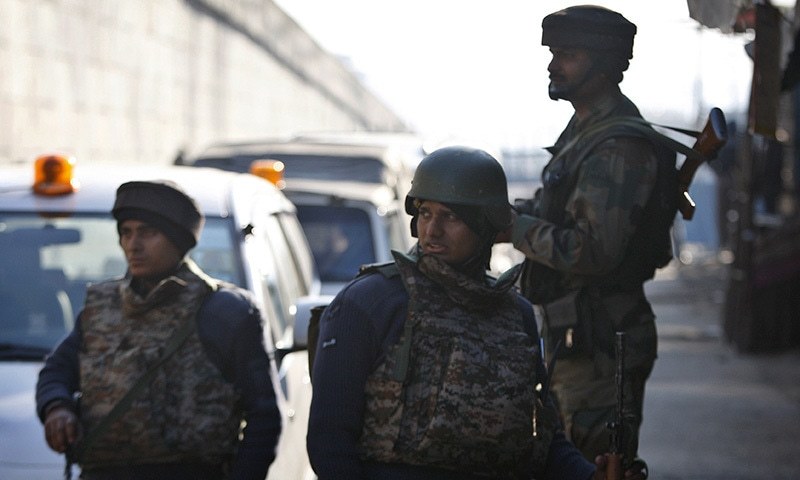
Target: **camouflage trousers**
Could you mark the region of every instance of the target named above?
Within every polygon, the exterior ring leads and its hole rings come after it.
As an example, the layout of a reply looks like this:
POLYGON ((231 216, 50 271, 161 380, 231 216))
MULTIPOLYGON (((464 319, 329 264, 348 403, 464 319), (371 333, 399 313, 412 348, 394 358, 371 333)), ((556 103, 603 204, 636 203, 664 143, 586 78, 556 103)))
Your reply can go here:
MULTIPOLYGON (((562 418, 567 436, 583 454, 587 459, 593 462, 595 457, 609 451, 610 430, 608 424, 616 419, 616 391, 613 359, 607 358, 577 358, 559 360, 554 376, 552 390, 562 418), (585 392, 594 392, 587 396, 585 392)), ((638 445, 639 429, 642 422, 645 384, 652 370, 654 362, 625 369, 624 406, 625 437, 624 454, 626 459, 630 460, 638 456, 638 445)))
MULTIPOLYGON (((595 407, 595 402, 574 404, 564 400, 572 398, 569 393, 571 389, 565 386, 584 377, 586 373, 594 371, 594 361, 590 359, 581 360, 583 368, 578 367, 575 360, 563 361, 572 363, 569 374, 559 378, 564 384, 553 384, 553 393, 564 423, 564 429, 568 437, 588 460, 594 461, 595 457, 609 451, 609 440, 611 432, 607 425, 616 418, 616 405, 612 403, 595 407)), ((642 407, 644 403, 645 383, 650 374, 650 369, 638 369, 634 370, 626 370, 624 411, 626 430, 624 452, 626 460, 638 457, 639 439, 639 428, 642 422, 642 407)), ((598 390, 614 389, 614 375, 609 378, 600 379, 594 378, 591 383, 598 386, 598 390), (599 386, 600 380, 607 380, 608 386, 599 386)))

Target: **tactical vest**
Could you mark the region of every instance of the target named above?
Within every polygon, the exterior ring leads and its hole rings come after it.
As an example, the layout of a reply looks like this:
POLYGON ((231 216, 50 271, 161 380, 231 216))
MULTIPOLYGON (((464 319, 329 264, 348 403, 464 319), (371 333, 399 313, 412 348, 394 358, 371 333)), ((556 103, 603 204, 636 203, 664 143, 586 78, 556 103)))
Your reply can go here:
MULTIPOLYGON (((150 463, 187 462, 222 463, 231 457, 240 426, 241 410, 237 408, 238 396, 206 354, 195 330, 183 345, 159 370, 153 381, 135 398, 131 405, 84 454, 79 463, 86 469, 150 463)), ((186 322, 195 322, 198 309, 211 289, 206 276, 187 263, 173 276, 164 280, 143 299, 131 289, 129 280, 113 280, 88 287, 85 307, 82 316, 83 345, 79 357, 82 393, 81 415, 84 431, 89 431, 103 418, 160 356, 165 344, 173 332, 186 322)))
MULTIPOLYGON (((538 208, 535 214, 548 221, 569 228, 571 225, 563 225, 564 209, 576 186, 578 171, 584 161, 594 149, 603 142, 616 137, 644 138, 653 144, 657 160, 656 181, 643 213, 620 264, 611 272, 600 277, 581 280, 586 284, 599 285, 609 291, 623 291, 635 288, 653 277, 656 270, 668 264, 672 257, 671 227, 677 212, 679 193, 675 151, 654 137, 660 135, 642 120, 632 116, 608 118, 579 134, 565 145, 553 150, 554 158, 543 170, 543 185, 538 208)), ((563 296, 575 287, 564 273, 538 263, 528 261, 522 279, 522 289, 527 298, 538 304, 548 303, 563 296)))
POLYGON ((363 460, 434 467, 504 478, 523 478, 534 452, 534 439, 540 440, 544 447, 538 451, 543 466, 551 438, 533 437, 533 421, 537 372, 538 347, 524 328, 522 316, 510 283, 491 286, 466 278, 435 257, 423 256, 416 262, 395 252, 395 259, 409 296, 408 315, 400 341, 390 348, 382 362, 367 380, 364 425, 359 443, 363 460))

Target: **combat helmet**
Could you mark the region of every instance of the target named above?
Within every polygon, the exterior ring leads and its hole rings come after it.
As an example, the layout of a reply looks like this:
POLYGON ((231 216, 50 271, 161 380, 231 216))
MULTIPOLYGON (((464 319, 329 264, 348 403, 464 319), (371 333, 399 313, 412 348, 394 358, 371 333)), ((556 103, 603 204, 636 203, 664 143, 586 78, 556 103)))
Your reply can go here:
POLYGON ((486 221, 497 232, 504 230, 512 223, 511 209, 508 199, 507 180, 502 167, 496 159, 483 150, 461 146, 450 146, 436 150, 425 157, 416 168, 410 190, 405 201, 406 212, 413 216, 417 215, 416 199, 433 201, 451 205, 460 205, 480 208, 486 221))
POLYGON ((616 53, 621 55, 626 59, 632 59, 634 37, 637 31, 637 26, 618 13, 603 7, 592 5, 581 5, 569 7, 545 16, 542 22, 542 45, 560 47, 579 47, 616 53))

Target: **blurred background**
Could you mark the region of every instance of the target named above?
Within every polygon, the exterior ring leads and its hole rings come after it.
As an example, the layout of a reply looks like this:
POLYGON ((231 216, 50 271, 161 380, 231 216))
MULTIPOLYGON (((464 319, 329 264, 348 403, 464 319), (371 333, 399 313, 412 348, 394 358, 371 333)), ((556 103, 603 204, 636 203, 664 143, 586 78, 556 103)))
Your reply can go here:
MULTIPOLYGON (((573 3, 559 0, 412 0, 398 1, 233 0, 0 0, 0 165, 31 162, 43 153, 73 154, 81 166, 110 162, 185 163, 215 144, 291 137, 312 132, 399 132, 418 137, 421 151, 452 142, 480 146, 495 154, 507 170, 513 197, 530 197, 537 185, 539 172, 550 156, 542 149, 552 143, 573 111, 568 103, 550 101, 546 93, 549 52, 540 42, 542 16, 573 3)), ((682 264, 712 261, 731 266, 726 333, 734 344, 746 351, 799 344, 797 301, 793 299, 800 268, 796 227, 798 178, 795 123, 797 70, 793 58, 797 16, 794 0, 662 0, 658 2, 599 0, 595 3, 620 11, 638 26, 633 59, 621 87, 652 123, 701 130, 711 106, 725 110, 731 139, 718 158, 699 169, 690 191, 699 205, 693 222, 677 221, 675 231, 676 255, 682 264), (764 315, 785 319, 764 339, 752 332, 764 315)), ((689 145, 693 138, 669 133, 689 145)))

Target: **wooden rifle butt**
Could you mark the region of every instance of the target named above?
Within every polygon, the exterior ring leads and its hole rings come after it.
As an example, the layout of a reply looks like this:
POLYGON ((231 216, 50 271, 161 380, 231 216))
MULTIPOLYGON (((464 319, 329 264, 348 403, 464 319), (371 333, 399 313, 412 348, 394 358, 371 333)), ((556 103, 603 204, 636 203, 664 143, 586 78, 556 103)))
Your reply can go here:
POLYGON ((606 480, 622 480, 624 477, 624 473, 622 463, 622 455, 618 453, 610 453, 606 455, 606 461, 605 476, 606 480))

